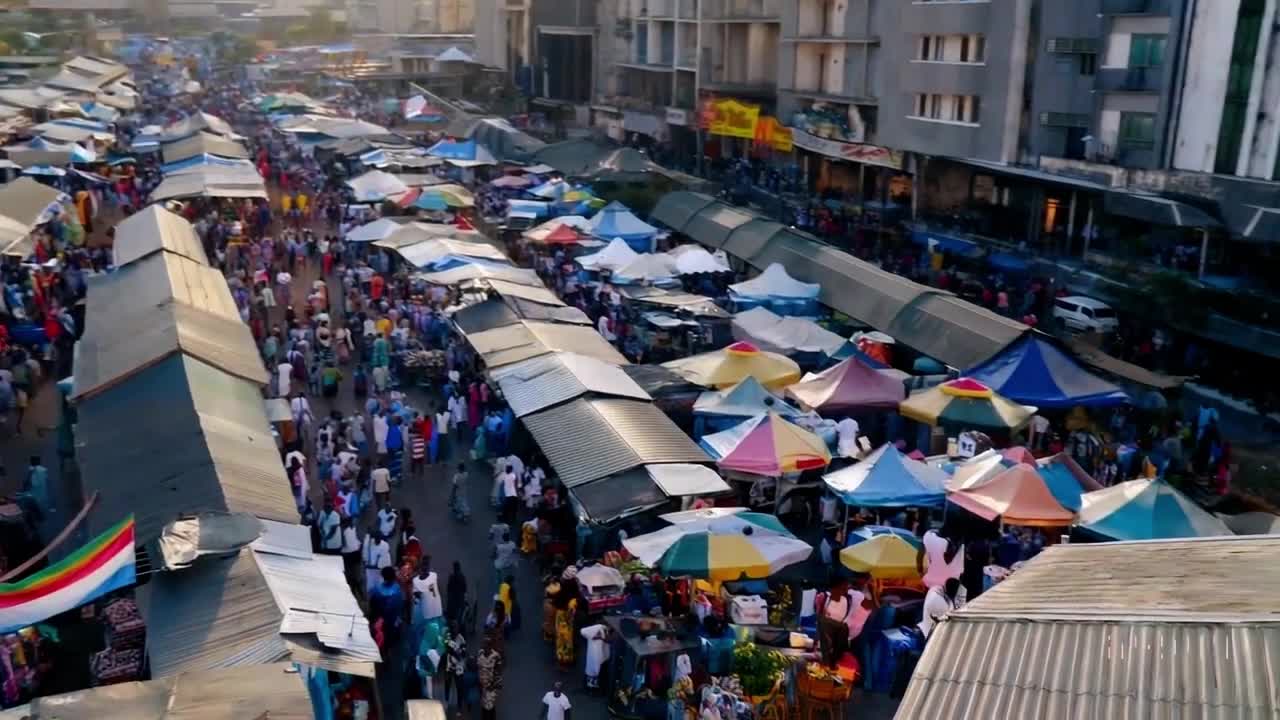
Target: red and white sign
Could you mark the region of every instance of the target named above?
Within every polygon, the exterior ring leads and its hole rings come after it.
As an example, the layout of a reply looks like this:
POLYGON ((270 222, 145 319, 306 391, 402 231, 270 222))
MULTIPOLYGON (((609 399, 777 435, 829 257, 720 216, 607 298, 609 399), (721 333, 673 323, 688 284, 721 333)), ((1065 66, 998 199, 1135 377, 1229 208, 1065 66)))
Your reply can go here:
POLYGON ((848 143, 819 137, 798 129, 792 128, 793 146, 833 158, 887 167, 898 170, 903 169, 903 157, 901 152, 874 145, 858 143, 848 143))

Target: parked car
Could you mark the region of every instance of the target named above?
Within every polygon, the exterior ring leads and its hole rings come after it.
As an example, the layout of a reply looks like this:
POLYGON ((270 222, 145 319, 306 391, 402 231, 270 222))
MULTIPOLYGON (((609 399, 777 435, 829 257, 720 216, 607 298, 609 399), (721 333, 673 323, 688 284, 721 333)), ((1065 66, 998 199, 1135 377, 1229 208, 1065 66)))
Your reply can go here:
POLYGON ((1115 310, 1105 303, 1095 299, 1083 296, 1069 296, 1056 299, 1052 317, 1069 330, 1077 332, 1093 332, 1104 334, 1113 332, 1117 329, 1119 321, 1115 310))

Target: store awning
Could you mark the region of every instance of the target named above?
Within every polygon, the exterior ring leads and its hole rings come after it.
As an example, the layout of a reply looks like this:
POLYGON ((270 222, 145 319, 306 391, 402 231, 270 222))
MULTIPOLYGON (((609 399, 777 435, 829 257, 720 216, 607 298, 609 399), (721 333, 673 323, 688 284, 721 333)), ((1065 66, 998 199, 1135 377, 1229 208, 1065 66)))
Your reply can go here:
POLYGON ((595 522, 603 524, 658 507, 668 502, 667 497, 642 467, 624 473, 571 488, 569 492, 586 516, 595 522))
POLYGON ((688 223, 702 211, 712 205, 719 205, 718 201, 711 196, 692 192, 668 193, 658 200, 650 215, 651 219, 662 224, 675 231, 683 232, 688 223))
POLYGON ((530 415, 522 420, 561 481, 570 488, 638 468, 647 464, 676 463, 709 464, 710 459, 672 420, 650 402, 626 399, 579 399, 530 415))
POLYGON ((660 487, 663 493, 670 497, 681 497, 716 494, 730 491, 732 487, 713 469, 704 465, 682 464, 652 464, 644 467, 654 482, 660 487))
POLYGON ((1280 242, 1280 207, 1270 207, 1233 203, 1223 203, 1224 213, 1229 228, 1234 235, 1248 241, 1269 243, 1280 242))
POLYGON ((1165 226, 1209 229, 1221 227, 1221 223, 1203 210, 1192 205, 1159 195, 1134 192, 1110 191, 1105 195, 1104 208, 1107 213, 1165 226))

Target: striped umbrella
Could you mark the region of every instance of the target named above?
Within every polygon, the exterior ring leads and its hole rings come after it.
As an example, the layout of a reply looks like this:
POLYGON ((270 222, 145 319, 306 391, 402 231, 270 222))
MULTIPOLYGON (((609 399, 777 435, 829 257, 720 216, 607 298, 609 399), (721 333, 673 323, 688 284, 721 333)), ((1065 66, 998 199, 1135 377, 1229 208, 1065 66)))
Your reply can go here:
POLYGON ((851 570, 868 574, 876 578, 905 578, 919 576, 917 560, 921 547, 920 540, 907 531, 885 526, 864 526, 850 534, 850 544, 840 551, 839 557, 842 564, 851 570))
POLYGON ((767 577, 790 565, 804 561, 812 552, 811 546, 795 537, 781 525, 775 517, 758 513, 745 512, 729 516, 709 518, 692 518, 656 532, 625 540, 624 545, 630 553, 646 564, 655 567, 668 576, 688 576, 719 581, 767 577))
POLYGON ((1020 405, 993 392, 990 388, 971 378, 959 378, 911 396, 899 404, 899 413, 908 418, 934 426, 999 433, 1016 429, 1025 425, 1036 411, 1034 407, 1020 405))
POLYGON ((699 443, 715 458, 720 468, 751 474, 775 477, 788 473, 824 468, 830 463, 831 456, 823 440, 813 433, 791 422, 775 412, 771 411, 754 417, 726 430, 704 436, 699 443))

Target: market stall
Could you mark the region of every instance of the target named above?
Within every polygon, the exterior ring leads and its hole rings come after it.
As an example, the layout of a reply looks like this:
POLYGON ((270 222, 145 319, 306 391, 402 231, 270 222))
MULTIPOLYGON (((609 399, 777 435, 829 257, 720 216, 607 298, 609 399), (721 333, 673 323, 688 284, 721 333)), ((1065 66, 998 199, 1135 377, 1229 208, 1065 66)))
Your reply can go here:
POLYGON ((753 377, 770 390, 782 389, 800 379, 800 370, 795 362, 781 355, 761 351, 751 343, 739 341, 719 350, 671 361, 663 364, 667 368, 676 372, 690 381, 705 387, 724 388, 732 387, 747 377, 753 377))

